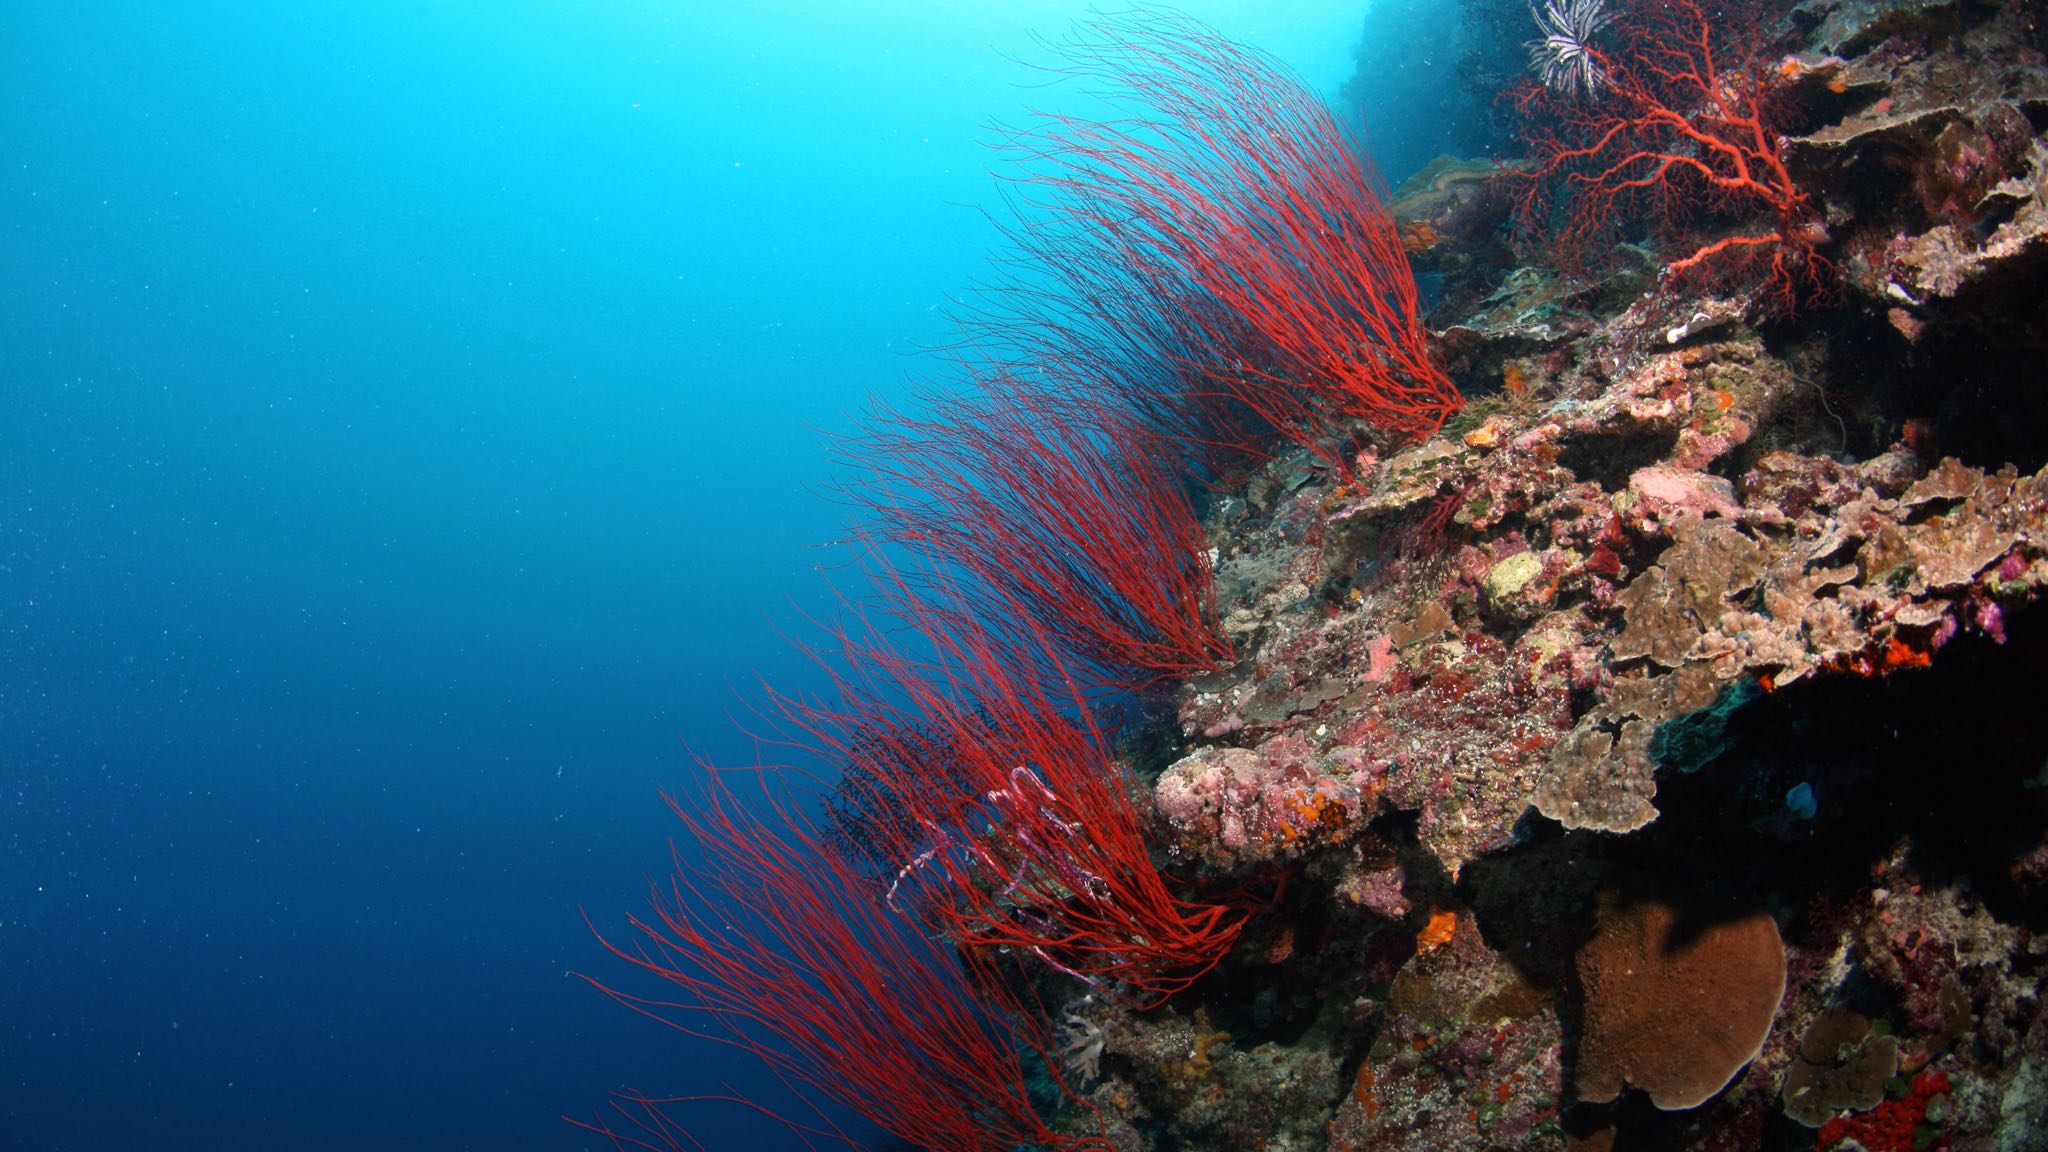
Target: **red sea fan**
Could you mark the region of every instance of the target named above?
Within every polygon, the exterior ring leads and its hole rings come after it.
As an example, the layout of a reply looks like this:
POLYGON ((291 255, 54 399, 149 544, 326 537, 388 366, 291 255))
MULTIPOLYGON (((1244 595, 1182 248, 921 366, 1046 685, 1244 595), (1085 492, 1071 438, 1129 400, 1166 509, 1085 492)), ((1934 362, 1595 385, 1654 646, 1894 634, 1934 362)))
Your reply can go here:
POLYGON ((1677 245, 1668 276, 1727 280, 1741 273, 1761 285, 1760 299, 1767 310, 1786 313, 1817 296, 1833 270, 1818 248, 1829 239, 1815 202, 1793 177, 1783 155, 1784 77, 1770 64, 1768 23, 1759 12, 1720 12, 1717 21, 1696 0, 1624 0, 1609 10, 1596 0, 1547 7, 1537 26, 1546 34, 1531 45, 1532 60, 1545 83, 1528 85, 1518 100, 1534 154, 1531 168, 1509 178, 1522 184, 1520 219, 1525 233, 1546 238, 1563 265, 1596 266, 1615 239, 1644 228, 1677 245))

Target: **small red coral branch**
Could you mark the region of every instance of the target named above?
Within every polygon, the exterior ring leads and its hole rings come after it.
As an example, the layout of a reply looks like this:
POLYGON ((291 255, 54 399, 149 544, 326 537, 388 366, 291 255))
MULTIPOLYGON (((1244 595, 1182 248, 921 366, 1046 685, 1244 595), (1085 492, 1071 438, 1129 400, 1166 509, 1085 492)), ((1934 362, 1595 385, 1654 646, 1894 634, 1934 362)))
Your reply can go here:
POLYGON ((1670 235, 1686 231, 1708 213, 1768 221, 1761 230, 1732 233, 1696 243, 1692 251, 1666 265, 1673 277, 1719 274, 1761 264, 1765 303, 1786 312, 1809 299, 1829 275, 1830 264, 1816 249, 1828 238, 1812 200, 1787 169, 1780 130, 1781 76, 1763 60, 1764 33, 1759 19, 1723 20, 1739 45, 1725 52, 1707 15, 1695 0, 1630 0, 1612 22, 1623 47, 1611 52, 1586 44, 1600 78, 1591 95, 1532 84, 1517 99, 1534 151, 1533 166, 1514 178, 1527 182, 1519 213, 1525 231, 1549 234, 1563 261, 1589 265, 1614 235, 1645 222, 1670 235))

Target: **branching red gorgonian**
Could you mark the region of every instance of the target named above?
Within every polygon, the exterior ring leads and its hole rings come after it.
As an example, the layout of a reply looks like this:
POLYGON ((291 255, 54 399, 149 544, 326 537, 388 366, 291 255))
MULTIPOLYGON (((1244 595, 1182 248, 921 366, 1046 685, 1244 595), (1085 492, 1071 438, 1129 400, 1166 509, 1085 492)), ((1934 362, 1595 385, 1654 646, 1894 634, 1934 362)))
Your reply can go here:
POLYGON ((1513 177, 1524 185, 1519 219, 1526 234, 1545 237, 1565 265, 1594 266, 1613 241, 1643 228, 1690 249, 1667 265, 1668 276, 1725 278, 1745 270, 1760 283, 1763 305, 1782 313, 1810 301, 1832 270, 1818 249, 1829 240, 1817 206, 1788 170, 1783 149, 1786 85, 1769 58, 1769 31, 1757 12, 1723 13, 1717 22, 1694 0, 1624 0, 1608 9, 1596 0, 1552 2, 1537 19, 1541 37, 1529 45, 1538 78, 1517 99, 1533 151, 1531 167, 1513 177), (1705 231, 1718 220, 1730 225, 1717 233, 1705 231))

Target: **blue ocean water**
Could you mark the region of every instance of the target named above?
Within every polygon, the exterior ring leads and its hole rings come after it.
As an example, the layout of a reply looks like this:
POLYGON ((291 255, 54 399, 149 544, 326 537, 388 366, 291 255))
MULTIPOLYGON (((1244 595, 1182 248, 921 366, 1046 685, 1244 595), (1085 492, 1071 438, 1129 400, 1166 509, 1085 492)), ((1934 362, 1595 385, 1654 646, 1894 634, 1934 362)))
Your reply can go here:
MULTIPOLYGON (((978 274, 991 241, 985 124, 1059 98, 1015 60, 1087 10, 1083 3, 444 3, 392 0, 265 5, 198 0, 76 6, 26 0, 0 9, 0 1150, 598 1147, 558 1117, 589 1114, 610 1091, 699 1092, 748 1083, 741 1062, 618 1009, 569 973, 614 974, 578 914, 616 925, 666 863, 659 787, 688 775, 691 749, 729 762, 753 755, 727 718, 753 674, 801 687, 807 670, 773 631, 828 604, 811 569, 839 524, 819 435, 921 366, 908 352, 946 339, 945 304, 978 274)), ((1216 0, 1189 11, 1280 55, 1331 94, 1348 78, 1365 6, 1350 0, 1284 6, 1216 0)), ((711 1148, 797 1146, 757 1115, 709 1108, 696 1128, 711 1148)))

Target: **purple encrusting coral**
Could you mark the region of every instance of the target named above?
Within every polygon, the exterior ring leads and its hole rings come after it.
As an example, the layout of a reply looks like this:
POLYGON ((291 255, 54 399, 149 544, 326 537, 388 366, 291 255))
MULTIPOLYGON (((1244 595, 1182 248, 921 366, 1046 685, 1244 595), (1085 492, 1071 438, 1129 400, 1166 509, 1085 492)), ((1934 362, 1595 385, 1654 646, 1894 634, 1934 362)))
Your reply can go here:
POLYGON ((1744 287, 1658 281, 1655 255, 1578 278, 1516 263, 1486 164, 1432 165, 1394 204, 1416 265, 1439 277, 1437 351, 1473 403, 1437 436, 1402 447, 1362 434, 1345 470, 1297 453, 1214 495, 1206 517, 1222 627, 1237 661, 1178 687, 1165 731, 1128 758, 1146 773, 1160 854, 1186 880, 1283 891, 1214 974, 1153 1012, 1089 1002, 1090 1100, 1121 1147, 1199 1149, 2048 1149, 2048 710, 2048 391, 2048 69, 2037 15, 2023 5, 1809 0, 1778 25, 1797 120, 1778 148, 1827 220, 1831 294, 1788 318, 1744 287), (1691 1030, 1724 1014, 1742 1025, 1712 1045, 1691 1030))

